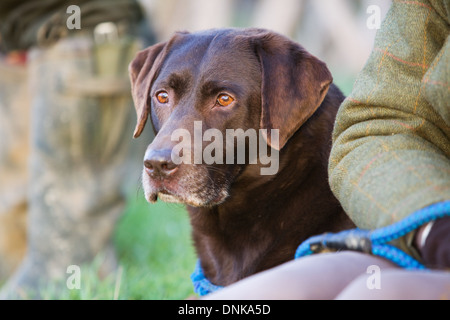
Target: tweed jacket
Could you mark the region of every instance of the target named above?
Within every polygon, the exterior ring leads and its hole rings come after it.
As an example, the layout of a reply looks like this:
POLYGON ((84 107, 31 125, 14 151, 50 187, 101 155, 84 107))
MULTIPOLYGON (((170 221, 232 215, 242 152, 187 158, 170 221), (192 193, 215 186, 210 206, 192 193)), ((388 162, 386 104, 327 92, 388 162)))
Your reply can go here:
POLYGON ((333 144, 329 165, 329 177, 332 190, 356 225, 364 229, 375 229, 397 222, 414 212, 429 205, 450 199, 450 0, 427 0, 405 1, 395 0, 392 5, 377 34, 373 50, 365 66, 358 76, 351 94, 343 103, 338 113, 333 134, 333 144))

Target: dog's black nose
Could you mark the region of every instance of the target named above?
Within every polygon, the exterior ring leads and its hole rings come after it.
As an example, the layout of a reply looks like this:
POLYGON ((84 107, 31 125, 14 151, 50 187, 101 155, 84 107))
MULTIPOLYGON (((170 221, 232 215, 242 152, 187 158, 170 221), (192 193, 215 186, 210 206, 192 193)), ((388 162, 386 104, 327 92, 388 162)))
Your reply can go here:
POLYGON ((178 166, 172 161, 171 156, 171 150, 164 149, 166 150, 148 150, 145 155, 144 162, 145 170, 150 176, 155 178, 158 177, 164 178, 164 177, 172 175, 177 170, 178 166))

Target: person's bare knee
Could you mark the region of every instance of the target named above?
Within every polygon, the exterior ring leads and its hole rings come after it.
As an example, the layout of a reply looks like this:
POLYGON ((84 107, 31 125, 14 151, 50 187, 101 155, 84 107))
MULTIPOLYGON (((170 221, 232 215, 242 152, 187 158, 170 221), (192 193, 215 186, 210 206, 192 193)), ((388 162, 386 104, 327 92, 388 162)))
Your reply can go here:
POLYGON ((392 264, 382 259, 361 253, 347 251, 338 253, 327 253, 309 256, 289 262, 277 267, 258 274, 243 280, 220 291, 205 298, 208 299, 333 299, 351 282, 361 274, 366 274, 369 266, 376 265, 382 268, 393 268, 392 264))
POLYGON ((430 272, 422 271, 409 271, 402 269, 392 269, 388 270, 380 270, 379 274, 361 275, 347 286, 336 299, 450 299, 450 277, 448 272, 442 272, 434 271, 430 272))

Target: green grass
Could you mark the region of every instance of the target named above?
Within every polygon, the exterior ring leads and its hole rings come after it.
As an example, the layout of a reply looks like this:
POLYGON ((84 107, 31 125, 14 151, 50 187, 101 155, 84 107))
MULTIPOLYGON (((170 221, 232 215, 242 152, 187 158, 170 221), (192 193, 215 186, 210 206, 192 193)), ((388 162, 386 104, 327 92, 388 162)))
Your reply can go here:
POLYGON ((115 240, 120 262, 123 266, 123 270, 125 275, 123 283, 123 295, 118 296, 127 299, 182 299, 192 294, 192 285, 189 277, 195 265, 196 258, 192 245, 189 218, 184 206, 160 202, 150 206, 142 197, 131 203, 120 222, 115 236, 115 240))
POLYGON ((119 268, 107 277, 102 279, 98 276, 101 257, 97 258, 94 262, 88 265, 81 266, 81 274, 80 289, 68 290, 64 283, 51 283, 42 293, 42 298, 47 299, 169 299, 184 299, 194 294, 193 293, 190 275, 194 268, 196 259, 194 250, 191 244, 191 238, 188 214, 183 206, 159 202, 153 205, 148 204, 142 197, 131 196, 127 208, 118 224, 114 237, 119 263, 119 268), (58 291, 57 287, 64 288, 58 291))

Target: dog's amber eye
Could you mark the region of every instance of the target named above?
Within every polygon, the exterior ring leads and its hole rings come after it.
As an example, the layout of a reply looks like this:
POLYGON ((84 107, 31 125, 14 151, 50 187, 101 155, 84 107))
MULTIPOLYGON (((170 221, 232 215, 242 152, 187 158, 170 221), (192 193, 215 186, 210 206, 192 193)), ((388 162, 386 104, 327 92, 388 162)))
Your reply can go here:
POLYGON ((163 104, 165 104, 169 102, 169 94, 165 91, 161 91, 157 93, 156 97, 159 102, 163 104))
POLYGON ((221 94, 217 99, 217 103, 221 106, 226 107, 230 105, 234 100, 235 99, 226 94, 221 94))

